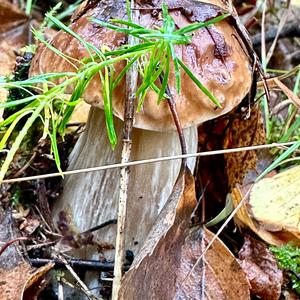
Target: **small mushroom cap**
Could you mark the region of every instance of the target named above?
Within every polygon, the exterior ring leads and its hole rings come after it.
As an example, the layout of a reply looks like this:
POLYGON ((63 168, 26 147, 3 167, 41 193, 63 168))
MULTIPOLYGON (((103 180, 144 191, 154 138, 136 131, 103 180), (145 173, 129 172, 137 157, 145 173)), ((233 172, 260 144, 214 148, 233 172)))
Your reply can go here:
MULTIPOLYGON (((239 104, 249 91, 252 83, 252 75, 249 57, 238 34, 234 28, 226 19, 214 25, 195 31, 191 43, 187 45, 179 45, 175 47, 176 53, 200 81, 218 100, 223 107, 218 109, 207 96, 201 91, 184 71, 181 72, 182 85, 180 94, 176 94, 174 70, 172 65, 171 68, 169 86, 174 98, 182 127, 187 127, 199 124, 224 114, 230 111, 239 104)), ((126 37, 122 34, 99 26, 88 19, 92 17, 107 21, 111 18, 126 19, 125 11, 125 5, 123 1, 99 1, 94 7, 89 9, 82 8, 74 17, 70 28, 86 40, 100 49, 104 45, 113 50, 126 42, 126 37)), ((157 101, 158 95, 150 89, 146 97, 141 111, 135 114, 134 126, 139 128, 162 131, 176 129, 167 102, 163 100, 158 106, 157 101)), ((30 72, 31 76, 43 73, 74 71, 74 67, 68 62, 41 44, 33 61, 30 72)), ((193 10, 198 13, 198 17, 191 12, 193 18, 189 18, 179 10, 169 10, 177 27, 181 28, 191 23, 191 20, 202 21, 216 16, 223 12, 219 7, 199 2, 194 0, 193 10)), ((67 55, 80 60, 89 56, 84 46, 77 40, 61 30, 52 41, 52 45, 67 55)), ((88 86, 84 94, 85 101, 93 106, 103 108, 102 89, 99 77, 95 76, 88 86)), ((115 89, 113 95, 113 113, 119 118, 123 120, 125 96, 125 79, 115 89)), ((139 23, 147 28, 162 24, 159 17, 154 17, 150 10, 141 10, 139 23)), ((114 65, 116 77, 125 65, 125 61, 114 65)), ((68 92, 72 92, 71 88, 68 92)))

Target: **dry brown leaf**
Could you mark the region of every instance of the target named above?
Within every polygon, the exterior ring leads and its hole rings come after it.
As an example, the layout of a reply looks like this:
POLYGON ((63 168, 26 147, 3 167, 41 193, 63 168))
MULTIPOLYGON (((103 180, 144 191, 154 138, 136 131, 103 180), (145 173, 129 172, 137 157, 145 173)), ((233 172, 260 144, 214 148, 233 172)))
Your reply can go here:
POLYGON ((202 262, 197 265, 192 273, 185 279, 192 267, 203 251, 215 236, 213 233, 206 229, 200 228, 193 228, 182 247, 180 268, 177 272, 177 279, 176 283, 178 288, 174 299, 201 299, 220 300, 224 299, 237 300, 244 299, 242 300, 250 299, 250 286, 245 274, 234 256, 221 240, 217 238, 205 254, 202 262), (182 281, 185 283, 181 286, 182 281))
POLYGON ((50 271, 54 266, 54 263, 48 263, 48 264, 44 266, 34 270, 33 271, 27 279, 23 287, 21 295, 21 299, 26 300, 32 300, 37 299, 37 297, 41 291, 45 288, 46 284, 45 276, 49 270, 50 271))
POLYGON ((292 101, 294 105, 298 108, 300 108, 300 100, 298 96, 294 93, 285 85, 278 79, 276 78, 274 78, 274 80, 277 85, 287 97, 288 99, 292 101))
POLYGON ((17 7, 17 5, 13 4, 9 1, 5 0, 1 0, 0 3, 0 34, 6 33, 7 32, 18 27, 22 24, 24 24, 27 20, 28 22, 28 17, 22 10, 17 7))
POLYGON ((272 253, 270 252, 265 244, 254 239, 246 235, 244 244, 240 251, 239 250, 240 265, 246 273, 251 285, 251 293, 259 297, 264 300, 276 300, 280 298, 281 292, 281 288, 283 281, 283 273, 279 268, 276 260, 272 253))
POLYGON ((9 300, 28 299, 32 300, 37 299, 36 296, 44 279, 44 277, 49 270, 53 268, 54 264, 48 264, 45 266, 38 269, 33 268, 27 263, 23 262, 11 270, 0 269, 0 287, 0 300, 9 300))
POLYGON ((196 228, 190 231, 189 226, 190 216, 196 204, 194 184, 191 174, 187 172, 179 177, 169 201, 165 207, 142 249, 131 268, 125 275, 123 279, 119 299, 161 299, 166 300, 173 299, 230 299, 234 300, 249 299, 250 295, 248 282, 243 271, 234 257, 222 242, 218 238, 205 255, 205 268, 203 269, 200 263, 182 285, 184 279, 203 250, 214 236, 210 231, 196 228), (205 297, 201 298, 202 292, 205 297))
MULTIPOLYGON (((36 299, 35 297, 41 289, 41 284, 44 280, 44 276, 55 264, 49 264, 38 269, 32 267, 27 263, 24 260, 20 253, 20 249, 18 249, 17 243, 13 243, 6 248, 0 255, 0 300, 17 300, 22 299, 31 300, 36 299)), ((3 210, 0 205, 0 248, 4 247, 12 241, 16 241, 17 237, 17 229, 10 209, 3 210)))
MULTIPOLYGON (((23 11, 19 10, 17 6, 5 0, 1 0, 0 3, 0 70, 0 76, 6 76, 12 73, 14 68, 16 57, 15 51, 22 47, 26 44, 30 27, 28 24, 28 18, 23 11)), ((0 88, 0 102, 7 100, 8 92, 2 88, 0 88)), ((0 110, 0 121, 2 116, 2 110, 0 110)))
POLYGON ((190 222, 190 217, 196 205, 194 182, 189 170, 181 170, 173 190, 166 204, 153 227, 143 247, 137 256, 131 268, 124 276, 120 292, 120 299, 172 299, 175 294, 176 288, 175 283, 177 275, 176 271, 180 266, 180 257, 181 249, 188 234, 188 230, 190 222))
POLYGON ((8 1, 2 0, 0 3, 0 38, 1 42, 0 44, 1 50, 0 63, 1 61, 0 70, 0 75, 7 75, 7 68, 5 65, 6 62, 10 67, 10 71, 12 71, 11 66, 11 59, 15 60, 15 51, 24 46, 28 41, 28 36, 30 29, 29 20, 25 13, 16 6, 8 1))
MULTIPOLYGON (((224 149, 232 148, 236 148, 249 146, 256 145, 260 145, 265 143, 265 133, 263 124, 263 120, 261 114, 259 106, 254 106, 251 110, 251 114, 249 118, 245 120, 240 118, 237 118, 233 120, 226 133, 226 137, 224 143, 224 149)), ((257 162, 257 158, 256 151, 240 151, 242 152, 225 154, 226 167, 229 183, 232 188, 238 183, 242 185, 245 175, 251 170, 255 170, 257 162)))

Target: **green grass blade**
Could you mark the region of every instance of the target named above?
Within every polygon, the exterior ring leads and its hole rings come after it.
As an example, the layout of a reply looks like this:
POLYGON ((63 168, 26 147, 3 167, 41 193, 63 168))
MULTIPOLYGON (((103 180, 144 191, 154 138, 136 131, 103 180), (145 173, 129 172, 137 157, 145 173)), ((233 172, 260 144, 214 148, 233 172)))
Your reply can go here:
POLYGON ((119 74, 115 80, 112 87, 113 90, 118 86, 122 79, 125 75, 126 73, 135 62, 137 61, 138 57, 139 56, 135 56, 134 58, 129 61, 119 74))
POLYGON ((12 161, 22 142, 28 131, 31 127, 37 118, 38 118, 46 103, 46 100, 42 101, 41 101, 40 105, 33 111, 31 115, 27 120, 25 124, 17 136, 11 148, 8 152, 4 162, 1 167, 0 174, 0 184, 4 178, 6 173, 8 170, 9 166, 12 161))
POLYGON ((280 143, 287 142, 295 131, 300 127, 300 117, 298 117, 288 129, 286 133, 281 137, 279 141, 280 143))
POLYGON ((168 47, 167 50, 165 62, 165 68, 163 76, 163 79, 160 90, 158 97, 158 105, 164 97, 165 92, 168 85, 169 80, 170 68, 170 63, 171 55, 170 50, 168 47))
POLYGON ((184 34, 192 32, 201 28, 209 26, 219 22, 230 16, 230 14, 224 14, 205 22, 194 23, 186 26, 174 32, 176 34, 184 34))
POLYGON ((219 102, 209 90, 197 79, 184 63, 179 59, 178 58, 178 62, 179 64, 187 74, 201 90, 205 95, 209 97, 209 98, 217 107, 222 108, 221 104, 219 102))
MULTIPOLYGON (((113 23, 124 25, 128 27, 130 27, 136 29, 140 29, 145 30, 145 27, 142 26, 138 24, 134 23, 131 21, 124 20, 118 19, 110 19, 110 22, 113 23)), ((149 30, 151 30, 150 28, 149 30)))
POLYGON ((105 115, 106 127, 109 140, 112 147, 114 149, 117 143, 117 137, 115 131, 113 119, 112 100, 111 85, 110 87, 111 82, 109 78, 109 71, 107 67, 105 68, 104 77, 102 73, 100 73, 101 82, 102 80, 103 98, 104 109, 105 115))
POLYGON ((174 47, 172 43, 169 43, 169 47, 171 52, 171 54, 173 61, 174 66, 174 70, 176 85, 176 90, 179 95, 181 91, 181 75, 179 65, 178 58, 176 56, 174 47))
POLYGON ((36 95, 28 97, 18 100, 12 101, 1 103, 0 104, 0 109, 7 108, 15 107, 22 104, 30 102, 37 99, 39 96, 40 95, 36 95))
POLYGON ((33 112, 32 110, 26 110, 17 117, 14 120, 10 126, 6 131, 0 142, 0 149, 1 151, 4 147, 11 134, 18 123, 23 117, 33 112))
POLYGON ((47 13, 46 12, 46 17, 49 19, 59 28, 72 36, 84 45, 90 56, 91 57, 93 56, 91 52, 89 51, 93 50, 100 58, 103 58, 103 53, 96 47, 90 43, 85 41, 83 38, 68 27, 58 20, 58 19, 47 13))
POLYGON ((77 75, 76 73, 72 72, 63 72, 59 73, 49 73, 37 75, 25 80, 17 81, 13 81, 7 80, 6 82, 0 83, 0 86, 2 86, 5 88, 9 88, 12 84, 14 88, 17 87, 31 87, 31 89, 34 85, 42 83, 53 84, 51 81, 52 80, 58 79, 64 77, 73 77, 77 75))
POLYGON ((281 154, 272 164, 268 167, 257 177, 256 181, 260 180, 261 179, 266 175, 273 170, 284 160, 288 157, 296 150, 300 147, 300 141, 297 142, 281 154))

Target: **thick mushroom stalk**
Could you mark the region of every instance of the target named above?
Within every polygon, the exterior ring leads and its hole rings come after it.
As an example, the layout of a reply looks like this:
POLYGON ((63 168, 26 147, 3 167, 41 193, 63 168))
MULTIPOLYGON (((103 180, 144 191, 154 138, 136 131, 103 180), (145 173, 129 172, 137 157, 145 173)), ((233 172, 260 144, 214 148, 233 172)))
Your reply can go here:
MULTIPOLYGON (((205 121, 215 118, 228 112, 238 105, 249 91, 252 79, 249 58, 237 31, 226 19, 214 25, 195 31, 190 44, 176 46, 175 51, 196 77, 211 91, 223 107, 218 109, 210 100, 194 83, 186 73, 181 72, 182 84, 180 95, 176 93, 174 71, 171 66, 169 86, 173 95, 180 121, 185 130, 188 152, 197 152, 197 136, 195 126, 205 121)), ((133 250, 138 250, 168 197, 175 182, 180 165, 180 161, 173 161, 139 166, 132 169, 130 183, 126 248, 133 250)), ((82 231, 100 223, 116 217, 116 207, 118 191, 118 170, 76 175, 66 178, 64 185, 64 193, 54 210, 54 218, 62 209, 69 212, 76 226, 82 231)), ((180 154, 180 147, 175 125, 166 100, 157 105, 157 95, 150 90, 145 98, 142 110, 135 115, 134 126, 141 129, 134 129, 132 160, 180 154)), ((126 41, 126 36, 90 22, 91 16, 108 22, 110 18, 126 19, 125 1, 87 1, 72 19, 71 29, 98 48, 106 46, 113 50, 126 41)), ((105 125, 103 113, 98 109, 92 108, 85 131, 75 147, 70 158, 70 169, 75 169, 120 162, 120 147, 112 151, 105 133, 105 125)), ((214 5, 193 0, 173 1, 165 1, 178 29, 193 22, 202 22, 224 13, 221 2, 214 5)), ((31 75, 54 72, 75 71, 73 66, 44 46, 40 46, 31 68, 31 75)), ((89 55, 80 42, 61 30, 52 41, 52 45, 70 57, 81 59, 89 55)), ((140 24, 146 27, 161 26, 160 14, 153 13, 153 7, 161 7, 161 1, 140 1, 140 24)), ((96 107, 103 108, 102 89, 99 78, 95 77, 88 86, 84 94, 85 101, 96 107)), ((124 79, 114 91, 112 102, 115 116, 123 118, 125 95, 124 79)), ((111 227, 97 233, 97 240, 114 243, 115 228, 111 227)), ((125 67, 125 60, 114 66, 116 75, 125 67)), ((116 120, 117 133, 121 136, 122 122, 116 120)), ((193 169, 193 162, 189 165, 193 169)))
MULTIPOLYGON (((181 165, 180 160, 162 162, 132 167, 130 174, 126 236, 126 248, 136 252, 141 246, 171 192, 175 182, 181 165)), ((68 212, 73 217, 73 221, 81 232, 111 219, 115 219, 117 215, 119 187, 119 169, 104 171, 75 175, 65 178, 63 196, 56 204, 54 210, 54 217, 58 216, 60 211, 68 212)), ((97 108, 91 108, 86 130, 81 136, 70 157, 70 169, 75 169, 117 163, 121 160, 122 146, 121 142, 113 151, 105 134, 105 120, 103 111, 97 108)), ((176 132, 164 132, 148 131, 135 128, 132 133, 133 144, 132 148, 131 159, 136 160, 180 154, 181 149, 176 132)), ((116 226, 111 226, 95 233, 96 240, 114 243, 116 235, 116 226)), ((189 153, 196 152, 197 146, 197 131, 195 126, 185 130, 186 139, 189 141, 188 148, 189 153)), ((122 136, 123 122, 116 120, 117 135, 122 136)), ((189 167, 193 170, 194 160, 189 161, 189 167)))

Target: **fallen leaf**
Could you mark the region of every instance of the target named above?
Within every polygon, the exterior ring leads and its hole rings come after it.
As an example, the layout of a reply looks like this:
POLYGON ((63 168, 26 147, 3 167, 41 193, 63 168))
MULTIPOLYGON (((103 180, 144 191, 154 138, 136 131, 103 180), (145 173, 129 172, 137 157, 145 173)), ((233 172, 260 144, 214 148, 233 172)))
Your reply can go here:
POLYGON ((181 249, 188 234, 188 230, 190 222, 190 217, 196 205, 194 182, 189 170, 181 170, 172 192, 167 202, 159 216, 143 246, 135 259, 131 268, 123 278, 120 292, 119 299, 173 299, 176 292, 176 288, 175 284, 177 276, 176 271, 180 266, 180 257, 181 249))
POLYGON ((21 25, 28 21, 28 16, 20 9, 14 4, 9 1, 5 0, 1 0, 0 3, 0 34, 5 34, 11 30, 15 29, 17 31, 16 29, 21 25))
POLYGON ((27 262, 23 262, 11 270, 1 269, 0 267, 0 287, 1 285, 0 294, 0 300, 7 300, 28 299, 32 300, 36 299, 37 291, 40 290, 39 286, 41 286, 44 277, 49 270, 53 268, 54 264, 48 264, 38 269, 32 268, 27 262))
POLYGON ((41 223, 37 218, 33 216, 30 216, 27 218, 20 224, 19 229, 25 233, 26 235, 27 236, 33 234, 33 233, 41 224, 41 223))
MULTIPOLYGON (((55 265, 52 263, 38 269, 32 267, 26 262, 20 254, 20 249, 18 249, 15 242, 7 247, 0 256, 0 300, 14 300, 25 299, 31 300, 36 299, 36 296, 41 289, 45 274, 55 265)), ((1 248, 11 241, 16 239, 16 227, 10 209, 3 210, 0 205, 0 248, 1 248)))
POLYGON ((42 290, 43 290, 46 285, 45 275, 53 268, 55 264, 53 263, 48 263, 48 264, 42 267, 33 270, 30 275, 25 282, 21 294, 21 299, 26 300, 32 300, 37 299, 37 297, 42 290))
POLYGON ((250 295, 248 282, 243 271, 234 257, 222 242, 217 239, 205 255, 204 269, 201 262, 189 276, 185 278, 204 249, 214 236, 210 231, 199 228, 189 229, 190 217, 196 203, 195 198, 194 182, 188 170, 185 174, 181 174, 175 186, 171 196, 148 237, 144 246, 136 258, 131 268, 124 276, 120 292, 119 299, 204 299, 249 299, 250 295))
POLYGON ((6 75, 10 74, 13 70, 14 65, 16 56, 15 52, 28 43, 28 39, 30 28, 28 16, 21 10, 15 5, 6 0, 2 0, 0 3, 0 41, 1 39, 0 47, 1 51, 0 62, 0 75, 6 75))
POLYGON ((180 269, 176 271, 178 275, 177 280, 177 292, 174 299, 203 299, 219 300, 224 299, 237 300, 244 299, 242 300, 250 299, 250 286, 245 274, 234 256, 221 240, 217 238, 205 254, 202 261, 198 264, 190 275, 186 277, 199 257, 207 246, 215 236, 213 233, 206 229, 200 228, 193 228, 190 232, 182 248, 180 269))
MULTIPOLYGON (((265 134, 263 122, 259 106, 257 105, 251 108, 251 116, 247 119, 237 118, 233 119, 226 133, 226 137, 224 141, 224 149, 228 149, 265 144, 265 134)), ((237 184, 243 184, 244 178, 251 170, 255 172, 258 159, 256 151, 241 151, 236 153, 230 153, 225 155, 226 167, 229 184, 233 188, 237 184)))
MULTIPOLYGON (((30 27, 28 23, 28 18, 22 10, 21 10, 15 5, 6 0, 2 0, 0 3, 0 52, 0 76, 6 76, 12 73, 14 69, 16 57, 16 51, 23 47, 27 43, 30 27)), ((8 94, 7 90, 0 88, 0 102, 6 101, 8 94)), ((0 119, 1 121, 3 111, 1 108, 0 113, 0 119)))
MULTIPOLYGON (((288 232, 284 230, 274 231, 269 231, 260 223, 252 216, 249 205, 249 197, 244 200, 244 204, 241 207, 237 212, 234 218, 235 223, 241 228, 249 228, 255 233, 263 240, 269 244, 277 246, 282 246, 289 242, 292 242, 299 245, 299 239, 295 235, 288 232)), ((237 207, 243 198, 246 193, 244 186, 243 189, 243 193, 240 188, 237 187, 232 190, 231 195, 232 202, 235 208, 237 207)), ((268 210, 264 208, 265 212, 269 212, 268 210)), ((262 199, 264 197, 262 194, 262 199)), ((263 202, 264 204, 264 198, 263 202)))
POLYGON ((244 244, 240 251, 239 250, 240 265, 246 274, 249 281, 251 285, 251 293, 259 297, 264 300, 278 300, 281 294, 281 289, 283 281, 283 272, 279 268, 277 262, 275 258, 264 243, 256 240, 246 235, 244 244))
MULTIPOLYGON (((295 236, 290 234, 286 232, 278 231, 280 232, 270 232, 258 223, 255 219, 251 217, 249 210, 249 198, 244 200, 244 203, 237 212, 234 218, 235 222, 239 228, 248 228, 256 234, 263 240, 268 243, 273 245, 280 246, 292 241, 296 242, 295 236)), ((242 192, 240 188, 236 187, 231 191, 231 197, 234 207, 237 207, 241 201, 244 197, 243 195, 247 192, 242 192)))
POLYGON ((300 166, 296 166, 278 174, 271 178, 265 178, 256 183, 251 191, 249 203, 250 211, 252 218, 256 220, 260 225, 262 227, 270 232, 280 232, 289 234, 294 236, 293 240, 298 238, 298 245, 300 242, 300 192, 299 188, 300 182, 300 166))

